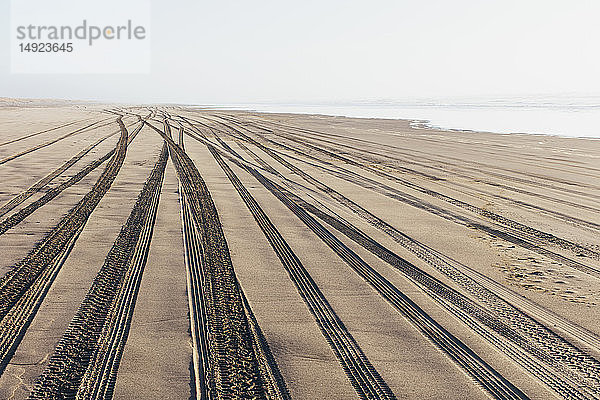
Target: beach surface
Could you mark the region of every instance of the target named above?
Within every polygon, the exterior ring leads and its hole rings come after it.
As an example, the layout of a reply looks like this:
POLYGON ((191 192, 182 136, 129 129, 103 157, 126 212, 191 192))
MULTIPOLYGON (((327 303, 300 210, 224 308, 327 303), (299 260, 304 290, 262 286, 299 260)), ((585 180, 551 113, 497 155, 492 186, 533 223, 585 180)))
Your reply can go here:
POLYGON ((600 398, 600 139, 414 128, 408 120, 335 117, 315 114, 279 114, 179 106, 140 106, 0 99, 0 398, 133 398, 187 399, 191 398, 350 399, 600 398))

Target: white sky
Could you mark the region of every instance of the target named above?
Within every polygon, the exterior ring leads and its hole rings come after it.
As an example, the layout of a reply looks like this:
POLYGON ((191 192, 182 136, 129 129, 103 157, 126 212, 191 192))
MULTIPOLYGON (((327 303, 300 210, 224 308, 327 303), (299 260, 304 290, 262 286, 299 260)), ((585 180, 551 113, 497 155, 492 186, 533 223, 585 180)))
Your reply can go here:
POLYGON ((415 97, 489 96, 558 93, 600 93, 600 0, 485 0, 285 1, 152 0, 152 73, 145 75, 11 75, 9 59, 9 0, 0 0, 0 53, 0 97, 44 97, 143 102, 220 103, 348 101, 370 99, 409 99, 415 97))

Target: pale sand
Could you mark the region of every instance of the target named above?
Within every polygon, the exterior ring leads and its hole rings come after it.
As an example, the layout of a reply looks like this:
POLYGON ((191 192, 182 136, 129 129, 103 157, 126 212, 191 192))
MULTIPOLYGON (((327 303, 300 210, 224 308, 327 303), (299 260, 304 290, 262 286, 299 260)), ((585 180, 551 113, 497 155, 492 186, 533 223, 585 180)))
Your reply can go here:
POLYGON ((10 393, 17 390, 13 398, 26 398, 36 379, 47 364, 49 358, 88 290, 91 283, 101 266, 121 227, 125 222, 147 175, 152 167, 161 143, 152 135, 138 136, 130 146, 123 166, 107 195, 103 198, 85 226, 70 255, 62 267, 33 321, 26 333, 10 364, 0 378, 0 397, 8 399, 10 393))
MULTIPOLYGON (((259 132, 255 124, 301 140, 415 184, 583 246, 597 253, 600 249, 600 213, 594 211, 600 198, 600 140, 565 138, 536 135, 505 135, 410 128, 408 121, 217 111, 247 122, 251 132, 259 132), (313 130, 309 132, 293 131, 289 126, 313 130)), ((476 222, 491 226, 491 220, 441 199, 318 152, 279 135, 261 133, 253 138, 265 137, 297 149, 322 161, 318 161, 269 144, 292 164, 357 203, 407 235, 460 262, 529 301, 600 336, 597 322, 600 279, 544 256, 347 181, 301 161, 350 172, 476 222)), ((296 217, 249 174, 229 164, 283 236, 375 368, 398 398, 486 398, 486 393, 469 376, 393 308, 296 217)), ((254 219, 205 146, 186 136, 186 149, 206 182, 218 210, 238 278, 293 398, 356 398, 354 390, 295 287, 254 219)), ((176 173, 168 163, 154 234, 115 388, 115 398, 190 398, 191 348, 176 173)), ((130 146, 125 163, 108 193, 93 213, 0 381, 0 397, 25 398, 93 280, 157 157, 162 139, 147 126, 130 146)), ((529 397, 542 399, 561 397, 462 322, 403 275, 333 229, 329 228, 342 242, 529 397)), ((117 127, 115 122, 107 127, 83 133, 0 165, 0 206, 88 145, 117 127)), ((0 238, 2 274, 19 259, 87 192, 105 165, 69 189, 0 238)), ((465 289, 294 173, 288 171, 251 142, 244 145, 287 178, 311 189, 295 188, 295 193, 309 202, 313 196, 375 240, 474 301, 483 304, 465 289)), ((0 143, 76 120, 111 117, 99 112, 103 106, 76 106, 45 107, 0 107, 0 143)), ((0 147, 1 159, 86 125, 79 123, 0 147)), ((52 184, 72 175, 115 145, 117 135, 80 160, 52 184)), ((538 246, 600 270, 600 261, 539 240, 538 246)), ((589 348, 576 338, 549 326, 599 360, 599 349, 589 348)), ((248 161, 254 161, 236 141, 221 133, 221 138, 248 161)), ((170 114, 199 118, 215 112, 198 113, 171 109, 170 114)), ((223 129, 212 116, 202 121, 214 128, 223 129)), ((545 316, 531 314, 542 323, 545 316)), ((22 207, 37 199, 34 195, 22 207)), ((126 124, 137 118, 125 117, 126 124)))
POLYGON ((190 373, 189 369, 190 345, 188 331, 189 324, 185 272, 183 260, 181 227, 171 221, 179 219, 179 211, 177 179, 173 166, 169 162, 162 191, 153 237, 138 297, 127 344, 123 356, 115 388, 115 398, 132 398, 188 399, 190 394, 190 373))

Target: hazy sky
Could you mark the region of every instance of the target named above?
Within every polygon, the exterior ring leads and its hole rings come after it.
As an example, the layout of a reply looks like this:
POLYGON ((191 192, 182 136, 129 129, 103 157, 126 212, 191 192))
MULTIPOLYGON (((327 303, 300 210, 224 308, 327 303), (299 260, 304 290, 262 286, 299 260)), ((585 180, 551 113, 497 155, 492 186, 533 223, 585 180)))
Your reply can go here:
MULTIPOLYGON (((600 0, 563 0, 493 0, 287 1, 255 1, 152 0, 152 73, 143 75, 10 75, 8 28, 3 29, 0 38, 0 97, 43 97, 145 102, 216 103, 345 101, 368 99, 554 93, 600 93, 600 22, 600 0)), ((9 26, 9 0, 0 0, 0 26, 9 26)))

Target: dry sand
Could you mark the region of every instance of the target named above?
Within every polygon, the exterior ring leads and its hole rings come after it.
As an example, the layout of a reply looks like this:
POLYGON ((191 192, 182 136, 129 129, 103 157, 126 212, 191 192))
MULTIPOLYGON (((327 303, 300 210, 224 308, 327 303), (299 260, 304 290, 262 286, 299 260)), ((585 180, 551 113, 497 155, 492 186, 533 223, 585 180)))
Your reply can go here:
MULTIPOLYGON (((490 378, 478 374, 456 359, 458 352, 438 344, 436 337, 448 334, 530 399, 563 398, 572 384, 583 398, 600 395, 600 327, 597 322, 600 292, 600 140, 517 134, 511 135, 411 128, 409 121, 189 109, 177 107, 157 107, 149 122, 159 130, 167 117, 176 142, 179 126, 185 127, 185 150, 205 181, 217 209, 237 277, 292 399, 356 398, 364 387, 355 387, 314 316, 243 200, 204 144, 187 133, 212 142, 282 236, 369 362, 397 398, 484 398, 502 393, 484 389, 490 378), (374 274, 402 293, 445 332, 429 331, 383 297, 381 289, 374 288, 253 176, 227 157, 255 166, 259 172, 318 209, 342 219, 420 270, 419 274, 437 279, 437 286, 429 286, 403 273, 322 221, 341 246, 361 258, 374 274)), ((114 384, 114 398, 190 398, 194 389, 191 336, 178 179, 172 162, 168 162, 150 248, 114 384)), ((0 377, 0 398, 26 399, 95 277, 157 159, 163 139, 146 125, 129 147, 125 161, 112 186, 89 219, 0 377)), ((115 109, 132 133, 139 118, 150 114, 147 108, 1 100, 0 105, 0 159, 4 159, 106 118, 109 125, 78 133, 0 164, 0 207, 98 139, 117 130, 116 116, 102 110, 115 109), (15 139, 60 126, 60 128, 9 143, 15 139)), ((87 193, 106 163, 0 236, 0 274, 4 275, 87 193)), ((56 187, 115 146, 117 134, 93 149, 47 186, 56 187)), ((42 196, 46 187, 0 218, 0 222, 42 196)))

